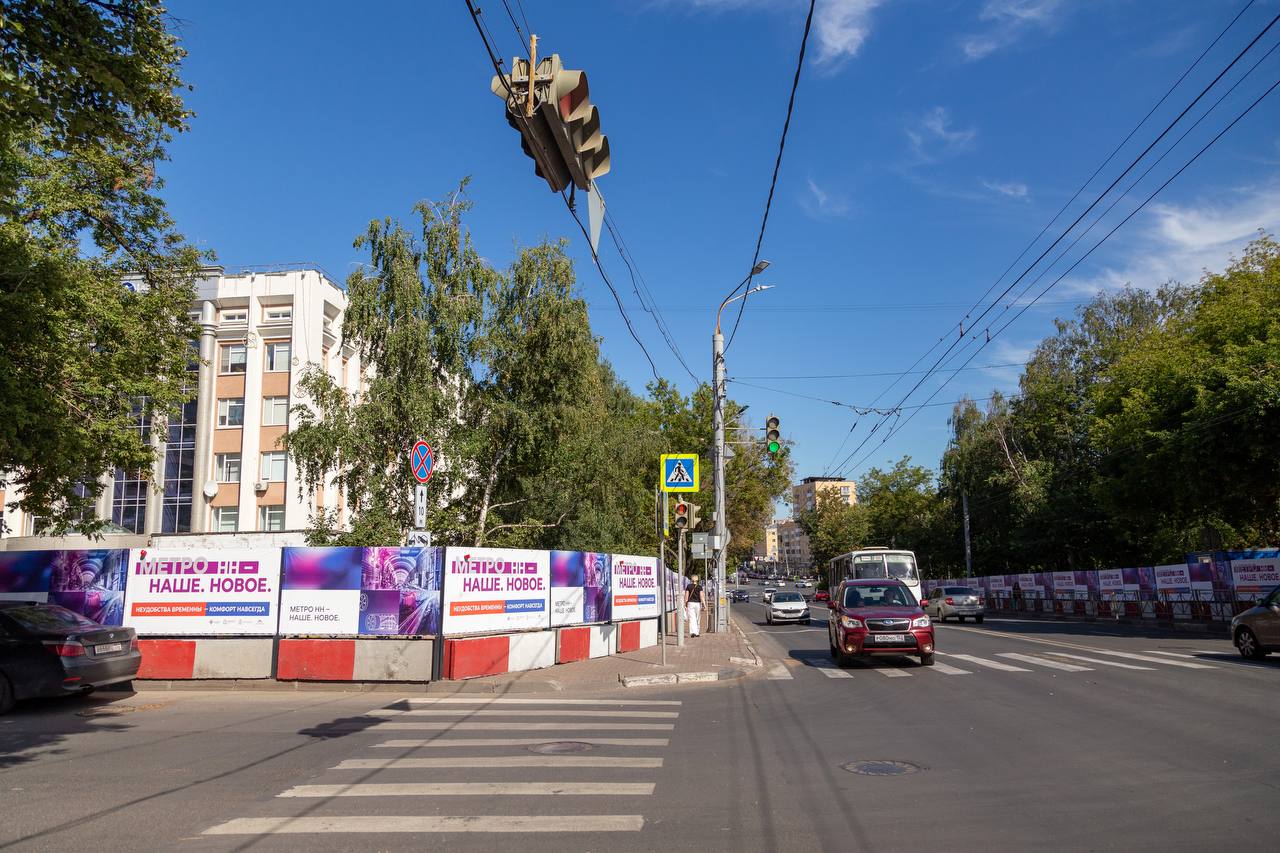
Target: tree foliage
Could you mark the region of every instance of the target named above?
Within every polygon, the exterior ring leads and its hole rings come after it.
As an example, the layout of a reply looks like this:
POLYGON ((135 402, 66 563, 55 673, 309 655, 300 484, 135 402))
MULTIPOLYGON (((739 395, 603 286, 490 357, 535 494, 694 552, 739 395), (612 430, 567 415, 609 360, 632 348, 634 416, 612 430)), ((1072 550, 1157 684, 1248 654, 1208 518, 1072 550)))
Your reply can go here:
POLYGON ((189 116, 180 95, 179 65, 184 53, 166 28, 163 8, 147 0, 71 3, 42 0, 11 0, 0 11, 0 339, 0 471, 24 492, 19 505, 28 513, 46 518, 55 533, 73 524, 90 533, 103 523, 90 520, 101 476, 116 468, 150 473, 155 452, 137 427, 137 418, 163 418, 191 394, 186 375, 195 328, 186 318, 201 257, 175 232, 158 193, 157 165, 172 134, 184 130, 189 116))

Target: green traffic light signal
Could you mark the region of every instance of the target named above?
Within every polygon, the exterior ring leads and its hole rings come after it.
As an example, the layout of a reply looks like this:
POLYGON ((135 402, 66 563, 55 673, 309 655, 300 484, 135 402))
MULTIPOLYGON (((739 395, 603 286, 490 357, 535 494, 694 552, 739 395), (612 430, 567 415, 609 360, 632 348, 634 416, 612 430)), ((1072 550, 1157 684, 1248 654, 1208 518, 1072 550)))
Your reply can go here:
POLYGON ((773 454, 777 454, 780 450, 780 443, 777 441, 770 441, 767 446, 769 453, 773 454))

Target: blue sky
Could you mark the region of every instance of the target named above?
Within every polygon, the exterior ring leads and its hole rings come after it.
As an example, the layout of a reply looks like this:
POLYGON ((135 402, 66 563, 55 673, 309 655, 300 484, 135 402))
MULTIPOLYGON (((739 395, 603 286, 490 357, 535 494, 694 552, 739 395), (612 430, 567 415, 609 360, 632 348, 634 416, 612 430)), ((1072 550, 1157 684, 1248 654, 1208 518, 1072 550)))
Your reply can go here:
MULTIPOLYGON (((851 410, 794 394, 857 405, 896 404, 918 375, 887 390, 892 372, 906 370, 939 339, 955 337, 965 313, 1247 0, 820 0, 762 256, 773 264, 759 280, 776 288, 751 299, 727 360, 732 393, 758 422, 771 411, 781 416, 800 476, 823 474, 867 436, 876 419, 864 416, 840 455, 835 453, 856 418, 851 410)), ((470 175, 471 226, 482 254, 504 268, 518 246, 567 235, 604 354, 637 391, 651 377, 562 202, 538 179, 489 88, 491 68, 463 2, 175 2, 170 6, 186 49, 193 127, 171 145, 165 194, 182 231, 228 266, 315 262, 341 281, 363 257, 350 244, 373 217, 408 217, 415 200, 440 197, 470 175)), ((708 377, 714 309, 750 266, 807 6, 799 0, 698 0, 687 2, 521 0, 543 52, 559 52, 566 67, 585 69, 612 148, 612 172, 599 181, 609 209, 694 373, 708 377)), ((1280 226, 1280 92, 1275 92, 1056 287, 999 334, 968 363, 973 366, 1018 364, 1059 317, 1100 289, 1198 279, 1202 268, 1218 269, 1258 230, 1280 226)), ((1280 76, 1280 50, 1266 59, 1031 292, 1036 294, 1280 76)), ((1258 0, 1081 197, 1091 201, 1280 10, 1277 0, 1258 0)), ((882 428, 842 470, 853 477, 905 455, 933 467, 945 446, 950 406, 930 406, 879 447, 882 428)), ((660 372, 688 391, 693 385, 639 305, 624 265, 605 236, 601 256, 660 372)), ((1001 366, 928 379, 906 405, 1016 391, 1017 368, 1001 366)), ((500 0, 480 4, 507 60, 520 44, 500 0)), ((1278 24, 1187 119, 1188 124, 1280 38, 1278 24)), ((1049 236, 1085 209, 1079 199, 1049 236)))

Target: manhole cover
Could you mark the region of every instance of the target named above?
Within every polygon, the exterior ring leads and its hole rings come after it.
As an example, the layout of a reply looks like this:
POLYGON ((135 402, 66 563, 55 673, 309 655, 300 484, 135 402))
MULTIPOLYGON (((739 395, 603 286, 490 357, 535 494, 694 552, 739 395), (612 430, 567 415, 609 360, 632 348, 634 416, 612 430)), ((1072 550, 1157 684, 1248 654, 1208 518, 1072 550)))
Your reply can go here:
POLYGON ((576 753, 588 751, 593 748, 592 744, 572 741, 558 741, 538 744, 529 747, 530 751, 541 754, 549 754, 554 755, 576 753))
POLYGON ((137 709, 133 706, 119 705, 106 706, 91 708, 77 712, 78 716, 84 717, 120 715, 133 712, 137 709))
POLYGON ((856 774, 875 777, 904 775, 917 772, 923 768, 918 765, 903 761, 883 760, 866 760, 850 762, 842 765, 843 769, 856 774))

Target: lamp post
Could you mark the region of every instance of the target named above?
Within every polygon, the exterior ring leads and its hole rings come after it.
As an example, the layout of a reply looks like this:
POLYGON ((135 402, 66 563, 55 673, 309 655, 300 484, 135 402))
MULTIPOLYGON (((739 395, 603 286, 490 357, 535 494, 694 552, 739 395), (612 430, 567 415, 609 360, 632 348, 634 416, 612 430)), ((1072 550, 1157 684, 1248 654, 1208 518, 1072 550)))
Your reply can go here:
POLYGON ((770 265, 767 260, 761 260, 753 268, 750 273, 722 302, 717 313, 713 342, 713 394, 715 523, 713 539, 716 605, 714 631, 728 631, 728 598, 725 592, 727 531, 725 488, 725 438, 724 407, 726 396, 726 382, 724 360, 724 341, 721 329, 721 315, 726 305, 757 292, 770 289, 772 285, 763 285, 737 292, 770 265))

